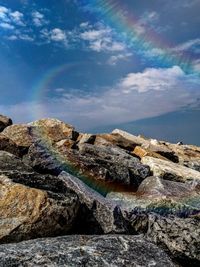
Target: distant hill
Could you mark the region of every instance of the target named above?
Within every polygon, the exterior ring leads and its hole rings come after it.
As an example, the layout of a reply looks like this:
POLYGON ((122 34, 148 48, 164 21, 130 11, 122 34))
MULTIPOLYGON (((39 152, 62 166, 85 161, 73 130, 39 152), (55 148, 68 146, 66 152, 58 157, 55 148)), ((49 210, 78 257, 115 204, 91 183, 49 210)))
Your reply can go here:
POLYGON ((180 111, 168 113, 160 116, 136 121, 127 123, 111 125, 110 126, 100 127, 92 130, 92 132, 106 132, 111 131, 116 128, 119 128, 136 135, 140 134, 149 137, 161 140, 167 140, 175 143, 181 141, 187 144, 193 144, 200 145, 200 109, 194 110, 190 109, 186 109, 180 111))

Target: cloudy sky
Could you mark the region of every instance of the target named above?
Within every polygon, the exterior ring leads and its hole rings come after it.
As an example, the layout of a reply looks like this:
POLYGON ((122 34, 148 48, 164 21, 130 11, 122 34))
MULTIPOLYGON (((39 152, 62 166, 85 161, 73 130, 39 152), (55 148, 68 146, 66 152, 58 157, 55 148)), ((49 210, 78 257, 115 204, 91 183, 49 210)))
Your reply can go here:
POLYGON ((25 122, 44 117, 56 117, 72 124, 83 130, 125 123, 178 111, 186 107, 192 107, 199 108, 200 90, 200 0, 156 0, 152 1, 140 0, 47 0, 0 0, 0 112, 11 116, 15 122, 25 122))

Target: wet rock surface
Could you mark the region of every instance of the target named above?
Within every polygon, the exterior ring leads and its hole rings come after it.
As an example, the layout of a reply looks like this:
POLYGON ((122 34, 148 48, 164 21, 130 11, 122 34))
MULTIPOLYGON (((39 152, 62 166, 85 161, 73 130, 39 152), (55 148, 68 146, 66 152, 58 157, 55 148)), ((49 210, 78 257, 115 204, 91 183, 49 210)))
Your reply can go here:
POLYGON ((12 125, 12 121, 8 117, 0 116, 0 126, 4 122, 0 138, 0 266, 177 266, 199 266, 200 262, 200 174, 199 170, 200 154, 200 148, 192 145, 172 144, 140 136, 135 136, 120 130, 115 130, 111 133, 95 135, 77 132, 74 127, 56 119, 43 119, 27 124, 12 125), (27 242, 21 241, 35 239, 27 242), (18 244, 5 244, 19 242, 18 244))

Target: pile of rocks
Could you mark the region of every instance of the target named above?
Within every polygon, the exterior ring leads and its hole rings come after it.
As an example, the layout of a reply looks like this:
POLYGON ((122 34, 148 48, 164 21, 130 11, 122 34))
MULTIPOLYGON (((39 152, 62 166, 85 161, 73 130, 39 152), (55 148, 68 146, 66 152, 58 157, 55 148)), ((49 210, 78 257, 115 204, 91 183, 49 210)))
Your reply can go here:
POLYGON ((150 139, 140 136, 135 136, 120 130, 116 130, 108 134, 85 134, 77 132, 74 127, 55 119, 43 119, 27 124, 12 124, 12 120, 1 115, 0 122, 0 266, 123 266, 200 266, 200 147, 190 145, 176 144, 150 139))

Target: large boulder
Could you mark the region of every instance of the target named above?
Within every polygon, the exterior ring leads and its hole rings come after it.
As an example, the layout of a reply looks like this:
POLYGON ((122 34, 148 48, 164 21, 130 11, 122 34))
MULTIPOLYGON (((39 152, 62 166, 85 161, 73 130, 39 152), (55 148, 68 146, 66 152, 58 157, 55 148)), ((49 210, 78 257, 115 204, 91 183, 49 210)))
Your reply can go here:
POLYGON ((27 155, 24 157, 24 161, 38 171, 44 173, 48 173, 57 175, 64 170, 76 176, 85 176, 89 178, 95 189, 101 184, 107 184, 108 192, 110 187, 122 185, 131 186, 136 189, 143 179, 150 175, 150 170, 148 166, 141 164, 139 160, 129 154, 125 151, 117 147, 98 146, 89 144, 79 144, 79 150, 75 149, 70 149, 64 145, 58 146, 58 142, 53 146, 43 142, 39 142, 32 145, 29 150, 27 155))
POLYGON ((191 181, 195 180, 200 181, 200 172, 194 170, 171 162, 160 159, 147 156, 141 159, 142 163, 148 165, 153 173, 154 176, 156 176, 160 177, 164 179, 176 181, 181 182, 191 181))
POLYGON ((57 119, 53 119, 47 118, 48 119, 43 119, 27 124, 29 125, 37 128, 39 133, 40 136, 41 134, 41 138, 51 140, 51 142, 57 142, 67 138, 72 140, 76 140, 78 138, 79 134, 79 133, 75 131, 74 127, 61 121, 57 119))
POLYGON ((55 194, 32 188, 14 182, 5 175, 0 175, 0 193, 1 197, 0 202, 0 242, 17 242, 23 240, 39 237, 53 236, 67 233, 70 229, 78 208, 78 202, 77 197, 73 194, 55 194))
POLYGON ((3 132, 4 135, 13 141, 17 145, 25 148, 29 148, 34 142, 39 140, 43 140, 47 142, 52 143, 58 142, 64 139, 67 139, 76 140, 79 134, 74 129, 74 127, 56 119, 43 119, 27 124, 19 124, 12 125, 6 128, 3 132))
POLYGON ((200 220, 196 219, 188 218, 184 219, 176 217, 157 217, 153 215, 149 215, 148 224, 148 230, 146 234, 149 240, 153 242, 158 245, 162 245, 164 247, 171 253, 172 257, 180 262, 184 266, 190 266, 192 267, 200 265, 200 220))
POLYGON ((196 146, 192 145, 185 145, 173 144, 167 143, 167 146, 172 150, 173 150, 178 157, 179 161, 179 164, 194 169, 198 171, 200 171, 200 148, 196 146))
POLYGON ((121 137, 133 144, 135 144, 135 146, 132 146, 132 151, 134 150, 136 146, 140 146, 145 149, 146 149, 152 153, 156 153, 172 161, 177 163, 178 162, 178 158, 175 153, 174 151, 173 151, 163 143, 158 141, 154 139, 148 139, 140 136, 136 136, 121 130, 117 129, 115 129, 112 133, 112 134, 116 134, 121 137))
POLYGON ((191 215, 199 214, 200 210, 200 197, 199 190, 195 186, 195 185, 164 180, 158 177, 147 177, 141 184, 138 189, 137 193, 117 192, 112 192, 107 195, 107 199, 115 202, 119 206, 123 209, 129 211, 133 210, 137 208, 150 212, 154 212, 163 215, 175 214, 176 216, 187 217, 191 215))
POLYGON ((79 210, 79 215, 74 225, 74 230, 73 228, 74 233, 97 234, 120 233, 128 233, 128 226, 126 221, 123 217, 119 208, 114 204, 111 201, 107 200, 100 194, 89 187, 81 180, 67 173, 63 172, 59 175, 59 179, 61 179, 66 187, 78 195, 81 206, 79 210))
POLYGON ((18 156, 22 156, 25 152, 25 150, 23 150, 23 148, 19 146, 10 139, 1 133, 0 134, 0 150, 6 151, 18 156))
POLYGON ((55 177, 48 175, 42 175, 35 172, 30 167, 25 165, 20 159, 9 153, 4 151, 0 151, 0 222, 0 242, 8 242, 19 241, 38 237, 53 236, 67 233, 72 228, 72 223, 76 216, 79 208, 79 203, 77 195, 67 190, 62 181, 55 177))
POLYGON ((40 266, 66 266, 75 267, 79 266, 96 267, 105 267, 109 266, 116 267, 122 267, 126 266, 139 267, 139 266, 148 267, 152 266, 159 267, 175 267, 176 265, 171 261, 169 257, 164 251, 145 239, 139 236, 79 236, 75 236, 74 235, 61 237, 41 239, 23 242, 18 244, 0 245, 0 252, 1 258, 0 263, 0 267, 9 266, 9 267, 20 266, 27 266, 31 267, 40 266))
POLYGON ((182 266, 196 267, 200 265, 200 220, 197 218, 182 218, 171 215, 172 216, 161 216, 157 214, 153 213, 149 213, 139 210, 135 210, 130 215, 130 212, 128 216, 131 224, 134 231, 139 234, 143 234, 149 240, 159 246, 165 249, 166 251, 171 257, 173 259, 182 266))
POLYGON ((18 146, 23 148, 27 150, 31 145, 34 141, 34 135, 32 129, 33 129, 32 127, 25 124, 13 124, 5 129, 3 132, 3 134, 18 146))
POLYGON ((0 115, 0 132, 1 132, 7 127, 11 125, 12 125, 12 121, 9 117, 2 115, 0 115))

